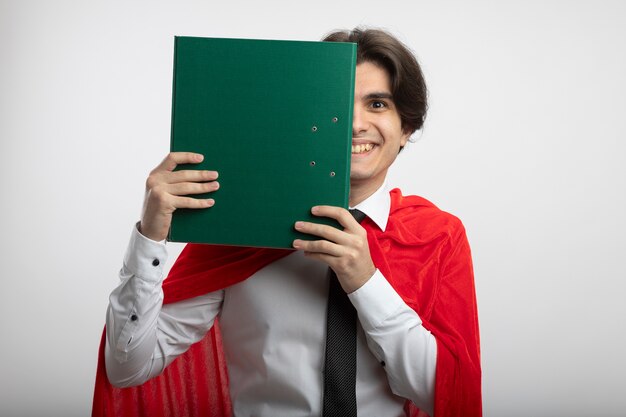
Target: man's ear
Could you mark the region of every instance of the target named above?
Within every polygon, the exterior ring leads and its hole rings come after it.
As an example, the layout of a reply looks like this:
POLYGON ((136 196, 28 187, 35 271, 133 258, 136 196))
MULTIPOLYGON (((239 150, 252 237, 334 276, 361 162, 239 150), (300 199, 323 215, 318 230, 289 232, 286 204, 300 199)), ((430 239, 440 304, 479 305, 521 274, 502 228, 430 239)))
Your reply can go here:
POLYGON ((406 144, 411 136, 413 132, 409 132, 403 131, 403 132, 400 143, 400 147, 399 152, 401 152, 404 148, 406 144))

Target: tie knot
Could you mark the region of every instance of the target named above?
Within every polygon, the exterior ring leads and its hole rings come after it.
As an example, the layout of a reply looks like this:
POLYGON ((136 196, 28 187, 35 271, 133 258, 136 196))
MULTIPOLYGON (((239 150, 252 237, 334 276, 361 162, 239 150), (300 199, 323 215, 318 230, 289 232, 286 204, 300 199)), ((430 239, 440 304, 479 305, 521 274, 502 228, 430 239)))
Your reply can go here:
POLYGON ((356 220, 360 223, 364 220, 366 216, 364 213, 357 209, 350 209, 349 211, 356 220))

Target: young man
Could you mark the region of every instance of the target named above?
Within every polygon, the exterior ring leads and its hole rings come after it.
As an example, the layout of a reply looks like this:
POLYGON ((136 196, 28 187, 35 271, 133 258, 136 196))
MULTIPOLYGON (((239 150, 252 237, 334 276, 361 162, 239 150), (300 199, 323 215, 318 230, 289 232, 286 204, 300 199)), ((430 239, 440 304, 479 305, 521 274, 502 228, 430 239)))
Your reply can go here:
MULTIPOLYGON (((215 201, 188 196, 218 190, 218 172, 194 170, 174 171, 176 165, 201 162, 203 155, 172 152, 148 177, 143 216, 133 233, 120 275, 122 283, 112 292, 107 317, 105 359, 109 382, 120 387, 140 385, 158 375, 193 344, 203 339, 218 315, 229 378, 228 394, 235 416, 289 416, 302 415, 383 416, 418 415, 471 417, 481 415, 479 341, 471 257, 461 222, 417 196, 403 197, 398 190, 388 191, 385 181, 387 171, 414 131, 421 128, 426 114, 426 90, 420 68, 411 52, 395 38, 380 30, 358 30, 333 33, 324 40, 357 42, 358 46, 353 123, 350 205, 366 216, 360 224, 347 209, 327 206, 312 207, 314 216, 334 218, 344 230, 309 222, 296 222, 293 227, 315 239, 293 241, 294 252, 187 245, 162 288, 162 267, 166 257, 165 241, 173 212, 179 208, 210 210, 215 201), (326 345, 331 336, 331 288, 336 284, 356 316, 354 351, 341 360, 339 374, 350 374, 348 387, 332 388, 334 371, 328 363, 343 345, 326 345), (341 369, 344 360, 353 364, 341 369)), ((342 310, 341 320, 350 314, 342 310)))

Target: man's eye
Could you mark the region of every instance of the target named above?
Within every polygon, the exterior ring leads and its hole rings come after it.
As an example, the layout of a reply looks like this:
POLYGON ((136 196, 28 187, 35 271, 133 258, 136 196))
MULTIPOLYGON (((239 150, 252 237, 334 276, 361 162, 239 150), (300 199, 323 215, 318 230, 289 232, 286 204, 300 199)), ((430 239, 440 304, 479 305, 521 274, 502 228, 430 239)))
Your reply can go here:
POLYGON ((387 107, 386 103, 382 101, 375 101, 371 103, 372 108, 377 109, 381 109, 387 107))

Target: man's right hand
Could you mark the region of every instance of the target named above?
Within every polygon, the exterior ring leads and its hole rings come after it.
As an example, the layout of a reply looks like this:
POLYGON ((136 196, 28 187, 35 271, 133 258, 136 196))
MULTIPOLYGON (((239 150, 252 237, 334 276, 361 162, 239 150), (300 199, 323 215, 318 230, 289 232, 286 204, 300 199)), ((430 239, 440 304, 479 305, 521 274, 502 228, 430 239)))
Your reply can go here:
POLYGON ((146 192, 144 200, 143 211, 139 231, 148 238, 157 241, 163 240, 167 237, 171 223, 173 212, 179 208, 201 209, 211 207, 215 203, 213 199, 199 199, 185 196, 195 194, 201 194, 216 191, 219 187, 219 183, 215 180, 219 177, 217 171, 195 170, 187 170, 173 171, 178 164, 196 164, 202 162, 204 156, 196 153, 182 152, 172 152, 151 172, 146 182, 146 192))

